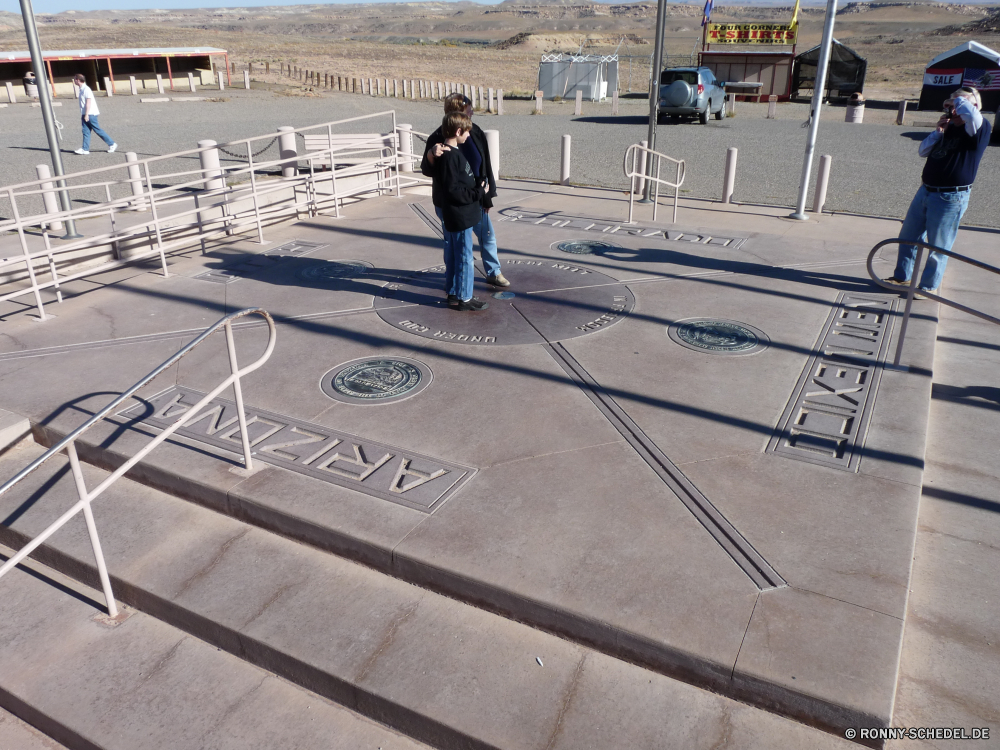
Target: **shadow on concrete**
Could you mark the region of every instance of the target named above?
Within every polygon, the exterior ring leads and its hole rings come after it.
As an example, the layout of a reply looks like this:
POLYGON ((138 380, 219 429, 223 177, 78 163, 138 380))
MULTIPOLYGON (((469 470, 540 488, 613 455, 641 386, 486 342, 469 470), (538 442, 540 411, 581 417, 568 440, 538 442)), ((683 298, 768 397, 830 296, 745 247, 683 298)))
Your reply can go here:
POLYGON ((997 351, 1000 351, 1000 345, 966 339, 938 336, 937 341, 972 347, 981 348, 997 351))
POLYGON ((988 386, 968 386, 962 387, 933 383, 931 398, 974 407, 1000 411, 1000 388, 988 386))
POLYGON ((990 500, 925 485, 922 489, 922 494, 929 497, 953 503, 960 504, 992 512, 1000 513, 1000 503, 990 500))

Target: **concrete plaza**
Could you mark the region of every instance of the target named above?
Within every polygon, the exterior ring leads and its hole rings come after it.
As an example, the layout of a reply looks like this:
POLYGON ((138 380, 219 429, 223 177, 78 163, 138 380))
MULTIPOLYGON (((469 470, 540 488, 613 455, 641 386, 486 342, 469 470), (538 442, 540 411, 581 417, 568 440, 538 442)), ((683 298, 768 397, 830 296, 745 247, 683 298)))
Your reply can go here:
MULTIPOLYGON (((136 613, 115 628, 97 629, 92 600, 59 589, 96 581, 86 528, 77 518, 35 556, 51 568, 0 580, 11 605, 0 610, 0 707, 31 706, 41 727, 62 726, 67 747, 82 739, 109 747, 156 747, 176 735, 188 746, 232 746, 238 725, 246 742, 319 746, 301 723, 310 695, 342 747, 848 747, 849 730, 894 726, 990 727, 1000 743, 1000 631, 995 616, 1000 521, 997 460, 999 330, 930 301, 916 301, 899 368, 891 366, 903 308, 900 298, 870 282, 864 261, 873 245, 896 234, 898 222, 843 214, 791 222, 782 210, 682 199, 677 225, 652 222, 646 206, 628 226, 626 196, 613 190, 505 180, 493 215, 509 291, 476 284, 489 310, 462 314, 444 305, 439 232, 425 188, 351 204, 340 220, 318 215, 268 231, 264 247, 243 238, 171 257, 169 278, 142 263, 67 284, 53 319, 39 324, 21 304, 0 308, 0 408, 29 419, 36 442, 49 446, 217 319, 245 307, 263 307, 278 321, 275 354, 242 384, 257 460, 253 472, 242 471, 231 397, 159 448, 93 506, 117 596, 136 613), (52 695, 32 659, 60 641, 50 666, 61 687, 52 695), (132 659, 148 660, 160 685, 125 675, 132 659), (192 692, 158 704, 153 697, 181 684, 192 692), (82 698, 83 674, 108 688, 82 698)), ((79 441, 91 486, 229 374, 222 337, 195 350, 79 441)), ((0 543, 18 548, 74 502, 73 481, 60 460, 0 500, 0 543)), ((993 277, 953 261, 943 295, 997 316, 993 277)), ((996 232, 963 229, 955 250, 987 262, 995 262, 996 232)), ((6 480, 43 449, 28 441, 0 455, 0 479, 6 480)), ((242 364, 261 352, 266 329, 244 324, 235 335, 242 364)), ((890 275, 895 253, 891 246, 873 264, 880 277, 890 275)), ((946 747, 950 744, 901 741, 899 747, 946 747)))

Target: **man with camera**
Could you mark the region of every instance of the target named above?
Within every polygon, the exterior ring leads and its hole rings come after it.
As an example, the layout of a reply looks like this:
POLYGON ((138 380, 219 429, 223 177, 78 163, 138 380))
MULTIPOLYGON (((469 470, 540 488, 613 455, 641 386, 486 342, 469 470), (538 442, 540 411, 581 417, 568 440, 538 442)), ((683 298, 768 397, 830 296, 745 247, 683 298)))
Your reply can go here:
MULTIPOLYGON (((922 174, 922 183, 911 203, 899 235, 901 239, 925 242, 945 250, 950 250, 956 238, 960 222, 965 212, 981 159, 990 140, 991 127, 981 114, 982 101, 977 90, 963 86, 944 102, 945 113, 939 120, 934 131, 920 143, 919 154, 927 159, 922 174)), ((948 256, 930 251, 919 284, 920 291, 936 294, 943 278, 948 256)), ((917 247, 900 243, 894 275, 885 280, 894 284, 908 285, 913 271, 917 247)))

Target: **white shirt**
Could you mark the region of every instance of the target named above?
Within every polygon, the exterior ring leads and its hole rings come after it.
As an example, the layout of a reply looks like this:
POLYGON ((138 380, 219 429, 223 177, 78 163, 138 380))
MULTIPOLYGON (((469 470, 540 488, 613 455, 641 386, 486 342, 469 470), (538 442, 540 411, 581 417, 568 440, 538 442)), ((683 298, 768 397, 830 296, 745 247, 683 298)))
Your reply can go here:
POLYGON ((81 111, 81 116, 87 114, 96 116, 100 114, 96 100, 90 87, 85 83, 79 87, 79 103, 81 111), (87 102, 88 98, 92 101, 89 113, 87 110, 87 102))

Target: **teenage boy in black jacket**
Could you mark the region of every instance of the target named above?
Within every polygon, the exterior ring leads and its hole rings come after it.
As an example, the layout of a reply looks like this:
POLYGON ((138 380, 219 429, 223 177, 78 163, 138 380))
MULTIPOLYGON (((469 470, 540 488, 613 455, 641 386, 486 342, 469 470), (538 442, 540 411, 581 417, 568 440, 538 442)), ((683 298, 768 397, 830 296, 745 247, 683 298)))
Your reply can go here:
POLYGON ((472 124, 466 113, 455 112, 445 116, 440 130, 449 149, 435 159, 433 175, 433 202, 440 209, 444 230, 444 246, 446 271, 445 286, 449 306, 461 311, 475 311, 487 309, 488 304, 472 296, 475 276, 472 239, 473 227, 482 221, 482 203, 487 191, 487 181, 476 177, 460 148, 469 138, 472 124))
MULTIPOLYGON (((473 122, 470 137, 459 147, 477 178, 487 180, 487 189, 484 198, 482 220, 475 225, 474 230, 479 240, 481 255, 487 282, 498 287, 507 287, 511 285, 502 273, 497 251, 496 235, 488 213, 497 194, 489 148, 485 133, 473 122)), ((432 177, 435 159, 446 149, 440 128, 430 135, 421 164, 421 171, 425 176, 432 177)), ((471 100, 458 92, 445 97, 444 110, 446 115, 455 112, 464 112, 471 120, 473 112, 471 100)), ((435 202, 437 214, 441 218, 441 207, 435 202)))

